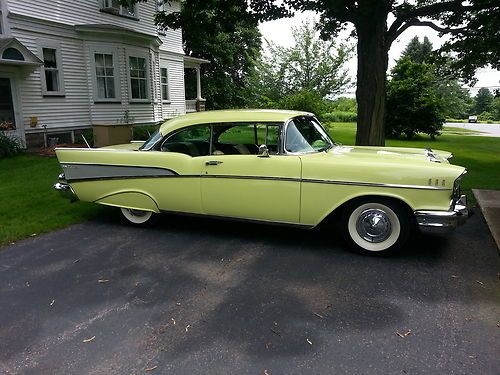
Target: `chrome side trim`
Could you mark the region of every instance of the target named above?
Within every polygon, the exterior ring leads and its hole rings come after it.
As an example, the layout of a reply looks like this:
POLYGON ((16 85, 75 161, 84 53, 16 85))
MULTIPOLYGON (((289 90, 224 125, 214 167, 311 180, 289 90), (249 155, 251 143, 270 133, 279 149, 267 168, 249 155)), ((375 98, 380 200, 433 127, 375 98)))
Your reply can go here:
POLYGON ((157 167, 131 166, 104 164, 65 163, 61 163, 61 167, 62 167, 67 181, 81 181, 85 180, 108 179, 134 178, 167 177, 175 176, 177 175, 173 170, 157 167))
MULTIPOLYGON (((260 176, 251 176, 229 175, 202 175, 199 177, 204 178, 229 179, 238 179, 259 180, 267 180, 282 181, 299 182, 303 181, 299 178, 287 177, 282 177, 260 176)), ((184 176, 180 176, 178 177, 182 177, 184 176)))
POLYGON ((449 188, 436 186, 374 183, 364 182, 329 180, 288 177, 260 176, 230 175, 207 174, 193 175, 180 175, 176 172, 169 169, 157 167, 131 166, 99 164, 71 163, 61 163, 67 181, 72 182, 77 182, 99 180, 133 179, 156 178, 193 178, 197 177, 202 178, 237 179, 282 181, 325 184, 389 188, 415 189, 424 190, 453 190, 449 188))
POLYGON ((469 216, 469 212, 467 208, 467 200, 465 195, 462 195, 453 205, 449 211, 432 211, 428 210, 422 211, 416 211, 414 212, 417 223, 422 231, 426 232, 441 233, 446 233, 450 232, 460 225, 464 224, 469 216))
POLYGON ((413 189, 430 190, 451 190, 450 188, 434 186, 416 185, 394 184, 372 183, 359 182, 343 181, 330 180, 312 179, 302 179, 303 182, 316 183, 336 184, 341 185, 365 186, 372 187, 395 188, 413 189))

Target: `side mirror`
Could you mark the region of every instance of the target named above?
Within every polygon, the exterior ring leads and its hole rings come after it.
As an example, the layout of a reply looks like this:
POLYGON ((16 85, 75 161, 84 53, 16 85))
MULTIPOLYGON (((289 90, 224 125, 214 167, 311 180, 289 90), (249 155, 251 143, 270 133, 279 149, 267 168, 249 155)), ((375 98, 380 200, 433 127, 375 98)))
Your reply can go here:
POLYGON ((263 144, 259 146, 258 153, 258 157, 269 157, 269 151, 266 145, 264 144, 263 144))

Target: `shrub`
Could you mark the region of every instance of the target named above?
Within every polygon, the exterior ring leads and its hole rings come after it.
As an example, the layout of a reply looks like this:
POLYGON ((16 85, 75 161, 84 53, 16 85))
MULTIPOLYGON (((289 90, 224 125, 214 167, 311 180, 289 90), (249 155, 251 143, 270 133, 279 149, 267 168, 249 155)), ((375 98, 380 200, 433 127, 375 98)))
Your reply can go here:
POLYGON ((316 93, 312 91, 304 90, 295 94, 287 96, 280 100, 276 103, 278 108, 292 110, 311 112, 320 117, 324 110, 324 104, 322 98, 316 93))
POLYGON ((478 119, 482 121, 490 121, 494 120, 494 116, 490 112, 486 112, 486 111, 479 114, 478 119))
POLYGON ((329 122, 356 122, 357 120, 357 113, 355 112, 333 111, 335 112, 326 113, 321 116, 322 121, 329 122))
POLYGON ((392 70, 392 78, 387 85, 387 107, 386 136, 390 138, 396 138, 404 135, 408 138, 413 138, 418 132, 428 134, 432 138, 440 134, 444 121, 443 108, 443 103, 440 97, 436 94, 435 85, 436 78, 431 65, 416 63, 406 58, 402 58, 392 70))
POLYGON ((9 157, 14 156, 22 152, 22 148, 20 142, 16 137, 7 135, 3 132, 0 132, 0 159, 5 157, 9 157))

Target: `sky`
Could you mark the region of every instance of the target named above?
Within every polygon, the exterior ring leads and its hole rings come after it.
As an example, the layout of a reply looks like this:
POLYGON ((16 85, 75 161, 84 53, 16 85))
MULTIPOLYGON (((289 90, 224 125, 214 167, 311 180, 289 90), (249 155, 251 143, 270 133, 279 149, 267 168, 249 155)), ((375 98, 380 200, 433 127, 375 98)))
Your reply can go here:
MULTIPOLYGON (((289 46, 293 45, 292 28, 298 26, 305 21, 315 20, 315 14, 312 12, 298 13, 294 18, 282 19, 261 23, 259 28, 264 38, 269 41, 284 46, 289 46)), ((428 27, 412 27, 407 30, 393 43, 389 52, 389 69, 392 68, 406 46, 416 34, 422 41, 425 36, 427 36, 435 48, 439 48, 446 39, 440 37, 436 31, 428 27)), ((478 81, 470 90, 472 95, 476 94, 478 89, 482 87, 487 87, 491 89, 500 89, 500 71, 489 68, 481 68, 476 73, 476 77, 478 81)), ((347 64, 352 79, 355 80, 356 72, 356 57, 354 56, 347 64)), ((339 36, 337 40, 354 44, 356 40, 348 38, 349 32, 344 32, 339 36)), ((345 93, 350 96, 354 95, 354 88, 345 93)))

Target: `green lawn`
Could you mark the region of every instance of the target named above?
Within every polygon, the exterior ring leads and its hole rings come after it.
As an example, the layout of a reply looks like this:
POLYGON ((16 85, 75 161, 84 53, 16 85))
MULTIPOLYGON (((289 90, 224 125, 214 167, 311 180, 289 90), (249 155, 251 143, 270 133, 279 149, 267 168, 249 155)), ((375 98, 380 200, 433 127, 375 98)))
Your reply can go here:
MULTIPOLYGON (((68 200, 62 198, 51 188, 61 170, 56 158, 23 155, 14 158, 0 159, 0 240, 0 246, 36 234, 46 232, 101 215, 108 215, 114 211, 95 204, 80 202, 70 204, 68 200)), ((419 147, 428 147, 450 151, 454 154, 453 163, 467 167, 469 173, 461 185, 472 201, 471 188, 500 189, 500 138, 455 135, 447 133, 435 140, 425 136, 412 140, 387 140, 387 146, 419 147)), ((354 145, 355 133, 355 124, 347 123, 329 123, 327 125, 334 140, 346 145, 354 145)))
POLYGON ((95 217, 106 211, 104 207, 93 204, 80 202, 71 204, 68 199, 63 199, 57 192, 52 189, 52 185, 57 181, 58 174, 62 172, 56 158, 43 157, 39 156, 22 155, 14 158, 0 159, 0 246, 31 235, 49 231, 95 217))

